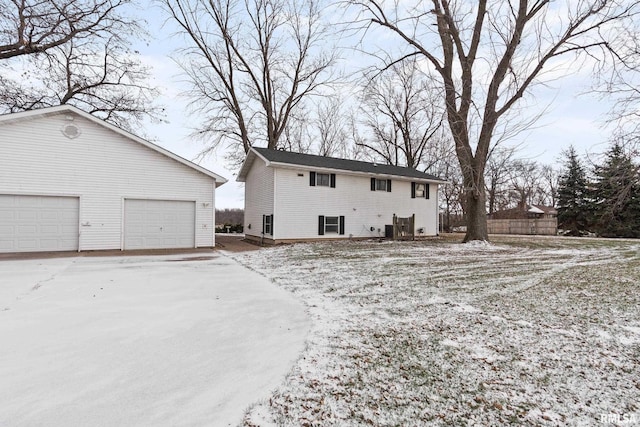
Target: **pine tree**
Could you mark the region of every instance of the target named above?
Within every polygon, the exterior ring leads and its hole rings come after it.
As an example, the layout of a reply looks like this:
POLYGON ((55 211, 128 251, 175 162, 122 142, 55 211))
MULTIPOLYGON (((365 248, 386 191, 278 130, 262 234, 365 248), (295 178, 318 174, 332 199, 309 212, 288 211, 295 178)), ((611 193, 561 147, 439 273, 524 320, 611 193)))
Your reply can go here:
POLYGON ((585 170, 578 157, 573 146, 570 146, 568 150, 563 153, 566 157, 564 165, 564 169, 561 173, 558 186, 558 228, 565 230, 571 235, 582 235, 586 233, 588 229, 589 205, 588 183, 585 170))
POLYGON ((602 165, 597 165, 594 169, 595 180, 593 193, 594 205, 594 221, 595 231, 602 237, 640 237, 640 183, 638 166, 634 164, 630 155, 626 153, 622 145, 616 142, 606 154, 602 165))

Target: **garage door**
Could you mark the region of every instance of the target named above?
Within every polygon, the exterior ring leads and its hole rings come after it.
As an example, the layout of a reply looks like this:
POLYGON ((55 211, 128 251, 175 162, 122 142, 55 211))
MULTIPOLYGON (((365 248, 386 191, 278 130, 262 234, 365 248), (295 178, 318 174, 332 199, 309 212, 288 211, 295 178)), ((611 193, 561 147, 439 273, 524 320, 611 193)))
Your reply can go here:
POLYGON ((78 250, 79 238, 79 199, 74 197, 29 196, 18 195, 0 195, 0 252, 74 251, 78 250))
POLYGON ((147 200, 125 199, 124 249, 154 249, 177 248, 195 248, 195 202, 185 201, 147 200))

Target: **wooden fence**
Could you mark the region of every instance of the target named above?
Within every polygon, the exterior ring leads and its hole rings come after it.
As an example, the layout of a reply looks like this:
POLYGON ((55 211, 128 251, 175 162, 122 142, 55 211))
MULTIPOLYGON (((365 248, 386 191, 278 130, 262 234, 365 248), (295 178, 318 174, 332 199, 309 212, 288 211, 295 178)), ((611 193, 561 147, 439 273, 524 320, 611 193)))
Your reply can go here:
POLYGON ((557 218, 541 218, 539 219, 488 219, 488 234, 510 234, 533 235, 557 235, 557 218))

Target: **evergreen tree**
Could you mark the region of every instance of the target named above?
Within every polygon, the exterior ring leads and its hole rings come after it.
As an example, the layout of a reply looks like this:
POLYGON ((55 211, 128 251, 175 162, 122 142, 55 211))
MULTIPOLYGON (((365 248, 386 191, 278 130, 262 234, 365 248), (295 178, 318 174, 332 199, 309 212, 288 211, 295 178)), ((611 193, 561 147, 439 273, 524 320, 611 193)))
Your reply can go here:
POLYGON ((558 228, 568 231, 569 235, 583 235, 588 229, 589 208, 590 204, 588 192, 588 183, 585 170, 578 157, 573 146, 570 146, 568 150, 563 153, 566 157, 564 164, 564 169, 561 173, 558 186, 558 228))
POLYGON ((638 173, 638 166, 634 164, 630 155, 626 153, 622 145, 616 141, 606 154, 602 165, 597 165, 594 169, 595 182, 593 191, 594 213, 594 222, 595 230, 601 237, 640 237, 640 181, 638 173))

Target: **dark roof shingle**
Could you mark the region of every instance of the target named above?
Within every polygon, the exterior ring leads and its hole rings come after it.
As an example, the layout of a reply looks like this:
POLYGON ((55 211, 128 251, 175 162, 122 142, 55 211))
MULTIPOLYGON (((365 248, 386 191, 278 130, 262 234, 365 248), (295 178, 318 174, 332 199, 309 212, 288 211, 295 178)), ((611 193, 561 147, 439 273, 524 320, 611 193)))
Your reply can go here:
POLYGON ((252 147, 256 152, 271 162, 305 166, 368 173, 375 174, 399 176, 434 181, 444 181, 437 177, 411 168, 382 164, 379 164, 353 160, 313 155, 264 148, 252 147))

